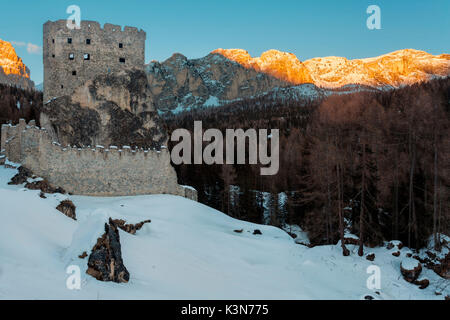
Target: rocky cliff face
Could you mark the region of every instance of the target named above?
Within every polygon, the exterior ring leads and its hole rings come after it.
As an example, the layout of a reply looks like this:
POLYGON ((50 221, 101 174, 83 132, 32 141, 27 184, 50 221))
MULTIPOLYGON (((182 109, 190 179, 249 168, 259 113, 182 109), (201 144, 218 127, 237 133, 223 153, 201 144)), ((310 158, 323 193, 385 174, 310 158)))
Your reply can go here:
POLYGON ((230 49, 226 50, 222 49, 218 49, 212 52, 218 54, 219 54, 233 61, 235 61, 249 69, 268 74, 274 77, 292 84, 315 83, 307 67, 300 61, 297 58, 294 54, 283 52, 276 50, 270 50, 263 53, 260 57, 252 58, 247 51, 240 49, 230 49))
POLYGON ((244 66, 221 55, 212 53, 203 58, 191 60, 180 54, 175 54, 163 63, 153 62, 146 66, 149 81, 150 89, 155 107, 161 112, 190 110, 188 108, 215 106, 220 104, 224 101, 254 96, 276 87, 282 87, 290 85, 285 81, 244 66))
POLYGON ((72 96, 65 96, 54 99, 44 104, 40 117, 41 126, 46 128, 54 139, 63 145, 92 146, 99 145, 108 146, 112 145, 119 146, 134 146, 159 149, 167 143, 167 134, 153 105, 146 75, 142 70, 130 70, 115 74, 100 75, 89 81, 77 89, 72 96))
POLYGON ((340 57, 316 58, 302 62, 293 54, 272 50, 265 52, 260 57, 252 58, 247 51, 240 49, 217 49, 204 58, 189 60, 180 53, 161 63, 153 62, 147 65, 147 70, 152 98, 156 108, 162 112, 171 111, 175 113, 197 107, 222 105, 234 100, 262 96, 281 98, 309 99, 331 94, 338 88, 339 92, 374 88, 397 87, 431 79, 437 76, 450 76, 450 55, 446 54, 434 56, 423 51, 408 49, 395 52, 374 58, 350 60, 340 57), (287 96, 283 97, 284 92, 287 96))
POLYGON ((18 57, 11 43, 4 41, 0 39, 0 83, 6 84, 19 87, 26 89, 30 89, 34 88, 34 83, 30 79, 30 73, 29 69, 25 66, 21 58, 18 57))

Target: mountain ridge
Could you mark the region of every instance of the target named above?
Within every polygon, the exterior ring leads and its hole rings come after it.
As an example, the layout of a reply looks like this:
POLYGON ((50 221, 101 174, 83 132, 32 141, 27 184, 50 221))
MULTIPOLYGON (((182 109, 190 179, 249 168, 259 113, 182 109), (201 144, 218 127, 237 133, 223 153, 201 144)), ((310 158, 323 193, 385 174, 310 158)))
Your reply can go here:
POLYGON ((270 96, 281 101, 291 99, 307 101, 333 94, 336 90, 350 92, 365 90, 390 89, 450 75, 450 55, 446 54, 434 56, 423 51, 408 49, 397 51, 374 58, 348 60, 347 58, 337 57, 314 58, 302 62, 293 54, 272 49, 253 59, 248 52, 242 49, 217 49, 203 58, 189 59, 178 52, 163 62, 153 61, 145 66, 152 94, 152 102, 160 113, 172 112, 176 113, 197 108, 224 105, 240 99, 250 99, 263 96, 270 96))
POLYGON ((262 53, 260 57, 251 57, 249 53, 242 49, 218 49, 211 52, 222 55, 246 67, 270 74, 275 77, 286 81, 294 85, 309 83, 326 88, 335 88, 350 84, 368 85, 377 87, 384 86, 398 87, 407 84, 430 80, 434 76, 446 76, 450 74, 450 54, 433 55, 421 50, 409 49, 403 49, 372 58, 354 59, 350 60, 344 57, 331 56, 313 58, 302 62, 293 54, 272 49, 262 53))
POLYGON ((30 71, 27 66, 23 63, 22 59, 18 56, 14 48, 11 43, 0 39, 0 83, 17 86, 26 89, 31 89, 34 87, 34 83, 30 79, 30 71))

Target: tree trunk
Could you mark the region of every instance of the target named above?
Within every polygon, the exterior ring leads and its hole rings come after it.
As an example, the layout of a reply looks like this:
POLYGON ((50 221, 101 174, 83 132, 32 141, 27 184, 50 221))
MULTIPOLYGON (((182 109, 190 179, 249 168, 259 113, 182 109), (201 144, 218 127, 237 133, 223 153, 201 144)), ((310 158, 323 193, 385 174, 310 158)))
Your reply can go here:
MULTIPOLYGON (((433 228, 434 242, 434 246, 435 250, 438 250, 439 244, 438 245, 437 232, 437 200, 438 178, 438 157, 437 140, 436 123, 434 126, 434 181, 434 185, 433 206, 433 228)), ((434 108, 436 112, 436 104, 434 108)), ((435 115, 435 121, 436 119, 436 113, 435 115)))
POLYGON ((337 167, 337 177, 338 197, 338 206, 339 222, 340 234, 341 244, 343 252, 343 256, 349 256, 349 250, 346 248, 344 240, 344 222, 342 208, 342 193, 341 186, 342 188, 341 181, 341 174, 340 165, 338 162, 337 167))
POLYGON ((364 239, 363 241, 364 233, 364 220, 365 198, 365 189, 366 189, 365 185, 366 163, 366 146, 364 141, 363 145, 362 174, 361 193, 361 197, 360 218, 360 229, 359 246, 358 255, 363 257, 364 253, 364 239))
POLYGON ((409 191, 408 212, 408 247, 411 248, 411 232, 412 220, 412 216, 413 196, 413 188, 414 166, 415 164, 413 160, 412 141, 412 137, 411 128, 410 126, 409 140, 409 144, 410 164, 410 168, 409 187, 409 191))
POLYGON ((408 233, 408 246, 411 247, 411 229, 415 230, 414 231, 414 235, 417 247, 418 236, 417 225, 417 220, 415 207, 414 194, 414 178, 415 166, 416 158, 415 143, 414 137, 410 137, 410 146, 411 158, 409 186, 409 210, 408 233))
POLYGON ((331 216, 331 192, 330 177, 329 156, 329 145, 328 132, 327 134, 327 138, 326 159, 326 164, 327 194, 327 209, 326 207, 327 213, 326 212, 327 222, 327 241, 329 245, 331 242, 331 238, 333 235, 333 228, 331 216), (329 234, 328 232, 329 229, 329 234))
POLYGON ((394 216, 395 214, 394 221, 394 237, 397 241, 399 238, 399 208, 398 204, 399 192, 398 169, 398 155, 396 152, 395 162, 395 166, 396 170, 395 171, 394 192, 395 196, 394 197, 395 204, 394 202, 394 216))

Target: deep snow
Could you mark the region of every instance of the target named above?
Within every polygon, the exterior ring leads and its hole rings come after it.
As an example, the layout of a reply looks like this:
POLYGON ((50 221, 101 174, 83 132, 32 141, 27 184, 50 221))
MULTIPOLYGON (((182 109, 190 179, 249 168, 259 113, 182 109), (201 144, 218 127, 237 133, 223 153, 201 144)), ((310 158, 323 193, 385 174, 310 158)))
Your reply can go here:
POLYGON ((377 299, 442 299, 449 293, 449 281, 441 278, 426 268, 422 275, 430 280, 430 286, 425 291, 403 280, 400 274, 400 262, 409 250, 403 247, 400 258, 393 257, 391 253, 397 249, 388 250, 384 248, 367 249, 366 253, 374 252, 377 256, 373 263, 357 256, 357 247, 348 246, 352 253, 350 257, 343 257, 339 245, 310 248, 298 244, 285 232, 275 227, 259 225, 237 220, 201 204, 179 197, 164 195, 112 198, 51 195, 46 199, 39 198, 39 191, 31 191, 19 186, 8 186, 7 183, 17 170, 0 167, 0 299, 362 299, 368 294, 377 299), (86 274, 87 260, 78 258, 85 250, 87 254, 103 232, 104 224, 109 217, 126 219, 128 223, 136 223, 150 218, 152 222, 133 235, 120 231, 124 263, 130 273, 130 283, 122 284, 100 282, 86 274), (82 284, 80 290, 68 290, 66 267, 77 264, 81 269, 82 284), (379 265, 381 272, 381 290, 369 290, 366 286, 367 266, 379 265), (55 209, 59 201, 70 198, 77 207, 77 221, 73 221, 55 209), (255 229, 261 230, 263 235, 252 235, 255 229), (435 291, 443 292, 441 296, 436 296, 435 291), (244 228, 244 233, 233 232, 244 228))

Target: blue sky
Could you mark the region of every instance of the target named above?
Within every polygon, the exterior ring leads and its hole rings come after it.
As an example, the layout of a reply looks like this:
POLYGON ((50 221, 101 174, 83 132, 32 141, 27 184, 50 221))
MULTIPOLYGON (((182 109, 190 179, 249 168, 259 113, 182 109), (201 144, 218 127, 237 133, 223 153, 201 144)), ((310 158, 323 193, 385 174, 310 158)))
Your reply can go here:
POLYGON ((89 0, 24 0, 18 1, 0 0, 2 13, 0 21, 0 39, 14 41, 17 52, 31 70, 31 77, 37 83, 42 82, 43 74, 41 50, 31 50, 26 44, 42 45, 42 26, 47 20, 67 19, 66 8, 74 4, 80 7, 83 20, 95 20, 101 23, 109 22, 114 24, 135 26, 147 31, 146 61, 167 59, 176 51, 190 58, 203 57, 216 48, 242 48, 248 50, 253 57, 271 48, 294 53, 301 60, 319 56, 344 56, 350 58, 359 58, 375 56, 400 49, 413 48, 427 51, 433 54, 449 53, 450 33, 450 0, 415 1, 397 0, 347 0, 343 1, 319 0, 279 0, 275 1, 237 0, 163 0, 89 0), (370 30, 366 27, 367 7, 373 4, 381 8, 381 30, 370 30))

